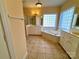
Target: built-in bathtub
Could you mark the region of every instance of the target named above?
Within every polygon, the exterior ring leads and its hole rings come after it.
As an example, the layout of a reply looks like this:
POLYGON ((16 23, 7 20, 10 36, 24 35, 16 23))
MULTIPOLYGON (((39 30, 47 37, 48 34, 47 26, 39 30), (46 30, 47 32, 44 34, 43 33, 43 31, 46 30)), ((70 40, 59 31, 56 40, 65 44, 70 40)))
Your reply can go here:
POLYGON ((59 41, 60 37, 60 31, 52 29, 42 29, 42 36, 46 39, 50 40, 57 43, 59 41))

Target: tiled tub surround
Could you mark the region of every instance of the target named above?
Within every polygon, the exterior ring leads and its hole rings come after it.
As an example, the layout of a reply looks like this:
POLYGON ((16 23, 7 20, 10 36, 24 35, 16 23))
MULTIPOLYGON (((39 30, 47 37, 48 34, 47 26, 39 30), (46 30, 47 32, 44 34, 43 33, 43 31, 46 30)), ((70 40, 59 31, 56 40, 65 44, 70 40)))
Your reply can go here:
POLYGON ((79 57, 79 36, 78 36, 73 33, 62 31, 61 36, 61 38, 59 42, 60 42, 60 44, 71 58, 72 59, 78 59, 79 57))
POLYGON ((60 31, 58 30, 56 30, 51 27, 48 28, 47 26, 46 28, 42 28, 42 36, 46 39, 53 41, 57 43, 59 41, 60 37, 60 31))
POLYGON ((42 26, 41 31, 52 35, 59 36, 60 36, 60 30, 56 30, 55 28, 51 27, 43 27, 42 26))
POLYGON ((27 41, 28 53, 27 59, 69 59, 69 58, 65 52, 63 50, 57 43, 53 42, 52 42, 49 40, 47 40, 41 36, 29 36, 27 41))
POLYGON ((42 37, 53 42, 58 43, 60 39, 60 36, 57 35, 53 33, 53 34, 46 32, 42 32, 42 37))

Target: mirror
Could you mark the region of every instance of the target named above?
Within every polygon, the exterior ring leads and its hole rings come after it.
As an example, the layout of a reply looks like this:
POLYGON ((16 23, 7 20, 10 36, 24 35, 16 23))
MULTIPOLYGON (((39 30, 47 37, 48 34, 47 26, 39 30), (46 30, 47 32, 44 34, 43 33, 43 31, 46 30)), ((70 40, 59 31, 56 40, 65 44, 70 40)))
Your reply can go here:
POLYGON ((39 26, 42 25, 42 20, 41 16, 33 15, 35 16, 25 16, 25 21, 26 25, 35 25, 39 26))

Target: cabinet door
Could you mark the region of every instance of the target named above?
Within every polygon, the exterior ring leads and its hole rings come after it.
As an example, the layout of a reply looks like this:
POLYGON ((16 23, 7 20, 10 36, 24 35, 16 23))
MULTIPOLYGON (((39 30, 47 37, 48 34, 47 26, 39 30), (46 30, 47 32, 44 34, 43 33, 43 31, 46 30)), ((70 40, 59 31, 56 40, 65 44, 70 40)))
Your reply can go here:
POLYGON ((61 45, 71 58, 74 58, 76 54, 76 52, 79 42, 79 38, 71 34, 66 32, 62 32, 60 42, 61 45))
POLYGON ((77 36, 70 35, 70 40, 68 41, 69 45, 68 44, 68 49, 70 49, 68 52, 71 57, 75 57, 77 48, 79 43, 79 38, 75 37, 77 36))
POLYGON ((61 34, 60 41, 59 41, 62 46, 66 45, 65 44, 66 39, 65 36, 66 36, 65 32, 61 32, 61 34))

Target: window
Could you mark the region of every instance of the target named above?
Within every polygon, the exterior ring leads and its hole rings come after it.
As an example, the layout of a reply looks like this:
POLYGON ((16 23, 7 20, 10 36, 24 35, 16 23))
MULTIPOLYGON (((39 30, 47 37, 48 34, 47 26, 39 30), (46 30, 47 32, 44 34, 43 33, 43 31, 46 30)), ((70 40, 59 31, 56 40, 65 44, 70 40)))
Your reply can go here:
POLYGON ((56 14, 47 14, 43 16, 43 27, 56 27, 56 14))
POLYGON ((71 29, 72 25, 73 17, 74 11, 74 7, 71 8, 61 13, 60 18, 60 27, 59 25, 60 29, 62 29, 68 31, 71 29))

